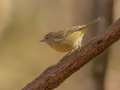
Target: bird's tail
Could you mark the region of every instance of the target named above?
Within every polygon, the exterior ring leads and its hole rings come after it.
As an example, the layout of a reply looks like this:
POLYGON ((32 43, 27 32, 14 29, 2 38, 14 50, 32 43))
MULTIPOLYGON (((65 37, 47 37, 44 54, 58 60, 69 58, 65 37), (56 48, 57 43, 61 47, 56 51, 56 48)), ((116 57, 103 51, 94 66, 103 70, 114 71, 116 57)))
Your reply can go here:
POLYGON ((101 20, 101 18, 99 16, 98 18, 87 24, 78 26, 74 26, 73 29, 76 31, 84 30, 86 28, 96 24, 100 22, 101 20))
POLYGON ((101 18, 99 16, 98 18, 89 23, 84 25, 74 26, 72 28, 68 29, 65 35, 65 36, 69 36, 67 35, 71 34, 75 32, 78 32, 82 30, 84 31, 82 32, 87 32, 85 31, 89 29, 85 29, 91 26, 96 24, 101 21, 101 18))

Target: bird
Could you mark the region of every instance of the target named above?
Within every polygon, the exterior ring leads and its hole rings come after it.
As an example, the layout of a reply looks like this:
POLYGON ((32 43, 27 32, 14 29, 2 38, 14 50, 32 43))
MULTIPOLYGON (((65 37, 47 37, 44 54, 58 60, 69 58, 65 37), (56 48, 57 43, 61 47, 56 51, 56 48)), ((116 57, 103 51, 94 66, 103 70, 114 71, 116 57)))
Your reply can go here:
POLYGON ((81 47, 82 46, 82 42, 83 38, 88 30, 89 27, 96 24, 100 21, 100 18, 98 18, 94 20, 87 24, 83 25, 77 25, 70 28, 61 30, 56 32, 50 32, 44 36, 45 37, 41 40, 40 41, 40 42, 44 42, 48 44, 50 47, 59 52, 67 52, 72 51, 76 49, 81 47))

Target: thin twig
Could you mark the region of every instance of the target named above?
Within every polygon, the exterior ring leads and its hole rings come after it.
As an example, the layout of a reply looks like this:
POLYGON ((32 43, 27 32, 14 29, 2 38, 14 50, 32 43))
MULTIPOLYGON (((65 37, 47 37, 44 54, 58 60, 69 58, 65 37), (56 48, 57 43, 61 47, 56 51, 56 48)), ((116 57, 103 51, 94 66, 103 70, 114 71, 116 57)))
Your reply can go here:
POLYGON ((118 20, 108 28, 107 32, 101 35, 96 38, 95 38, 90 42, 86 45, 80 49, 77 50, 70 54, 65 55, 56 65, 52 66, 47 69, 39 76, 34 80, 23 88, 22 90, 51 90, 57 87, 67 78, 82 67, 84 65, 101 53, 106 49, 112 44, 117 41, 120 37, 120 19, 118 20))

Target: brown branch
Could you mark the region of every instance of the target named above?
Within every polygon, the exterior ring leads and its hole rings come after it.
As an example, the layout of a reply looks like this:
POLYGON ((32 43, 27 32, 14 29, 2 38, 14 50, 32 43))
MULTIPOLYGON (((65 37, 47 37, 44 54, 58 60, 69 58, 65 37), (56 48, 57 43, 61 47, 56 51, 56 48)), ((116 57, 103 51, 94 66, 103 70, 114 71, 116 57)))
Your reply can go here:
POLYGON ((22 89, 23 90, 51 90, 57 87, 67 78, 82 67, 84 65, 101 53, 106 49, 112 44, 117 41, 120 37, 120 19, 117 21, 108 28, 107 32, 102 35, 101 35, 94 39, 86 45, 80 49, 77 50, 70 54, 65 55, 57 64, 51 67, 50 67, 44 71, 41 75, 34 80, 22 89))

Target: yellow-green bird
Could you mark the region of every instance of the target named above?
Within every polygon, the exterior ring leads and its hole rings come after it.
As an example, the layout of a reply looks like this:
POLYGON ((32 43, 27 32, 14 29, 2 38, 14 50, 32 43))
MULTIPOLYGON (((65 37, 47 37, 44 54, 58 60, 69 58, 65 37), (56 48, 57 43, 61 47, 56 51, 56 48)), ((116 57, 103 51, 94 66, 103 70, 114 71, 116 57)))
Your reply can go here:
POLYGON ((66 52, 71 51, 78 48, 79 47, 81 47, 81 44, 84 36, 88 29, 87 28, 92 25, 94 25, 100 21, 100 18, 96 18, 98 19, 94 20, 91 22, 85 25, 75 26, 74 26, 71 28, 64 30, 63 30, 56 32, 50 32, 44 36, 44 37, 41 41, 41 42, 45 42, 54 49, 59 52, 66 52))

